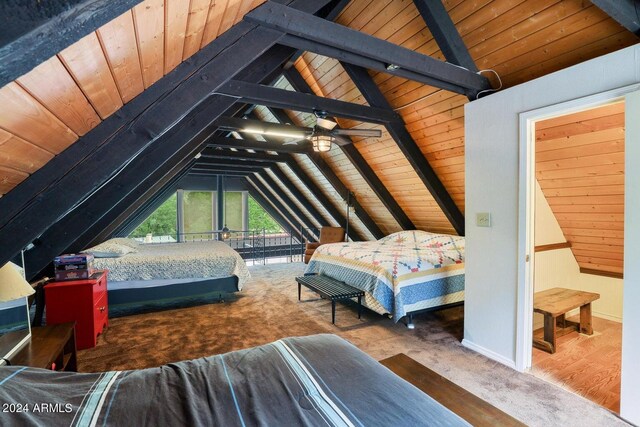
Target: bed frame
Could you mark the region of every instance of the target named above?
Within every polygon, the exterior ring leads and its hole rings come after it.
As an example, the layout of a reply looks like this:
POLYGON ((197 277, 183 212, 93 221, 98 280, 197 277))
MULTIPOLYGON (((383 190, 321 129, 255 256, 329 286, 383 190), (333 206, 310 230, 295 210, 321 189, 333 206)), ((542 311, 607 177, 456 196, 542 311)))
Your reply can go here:
POLYGON ((109 317, 118 317, 138 313, 216 302, 222 302, 232 294, 239 291, 238 286, 239 279, 236 275, 224 278, 210 279, 195 282, 179 283, 143 288, 118 289, 108 290, 109 312, 109 317))
POLYGON ((418 388, 474 426, 480 427, 507 426, 526 426, 514 418, 428 368, 404 354, 401 353, 380 361, 380 363, 402 378, 418 388))
POLYGON ((419 314, 425 313, 442 310, 459 306, 464 305, 464 301, 456 302, 439 306, 431 307, 419 310, 408 312, 403 318, 408 329, 414 329, 415 325, 413 322, 413 316, 419 314))

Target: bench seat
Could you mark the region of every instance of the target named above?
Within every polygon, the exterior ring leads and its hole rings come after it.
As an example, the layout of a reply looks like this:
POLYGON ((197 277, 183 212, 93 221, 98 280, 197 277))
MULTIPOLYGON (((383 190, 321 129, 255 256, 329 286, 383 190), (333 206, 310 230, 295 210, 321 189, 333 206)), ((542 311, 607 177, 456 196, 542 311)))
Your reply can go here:
POLYGON ((307 275, 294 278, 298 284, 298 300, 301 300, 301 286, 303 285, 317 293, 323 298, 332 300, 332 324, 335 324, 335 301, 354 298, 358 298, 358 318, 361 318, 361 300, 364 295, 364 291, 332 278, 322 275, 307 275))

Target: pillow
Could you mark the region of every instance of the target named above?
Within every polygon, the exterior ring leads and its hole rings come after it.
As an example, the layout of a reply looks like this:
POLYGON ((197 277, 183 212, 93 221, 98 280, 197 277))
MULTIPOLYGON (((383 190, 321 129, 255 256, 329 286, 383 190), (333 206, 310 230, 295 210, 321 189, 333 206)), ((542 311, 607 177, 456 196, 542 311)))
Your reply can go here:
POLYGON ((420 230, 407 230, 393 233, 378 240, 380 242, 386 242, 393 241, 399 243, 407 242, 411 242, 415 243, 423 240, 434 235, 432 233, 420 230))
POLYGON ((122 256, 131 253, 137 252, 137 250, 129 246, 116 242, 112 239, 104 242, 98 245, 88 249, 87 249, 82 252, 93 254, 97 258, 110 258, 122 256))
POLYGON ((109 240, 106 242, 110 242, 129 247, 136 250, 136 252, 139 247, 140 243, 137 241, 133 239, 127 238, 114 238, 109 240))

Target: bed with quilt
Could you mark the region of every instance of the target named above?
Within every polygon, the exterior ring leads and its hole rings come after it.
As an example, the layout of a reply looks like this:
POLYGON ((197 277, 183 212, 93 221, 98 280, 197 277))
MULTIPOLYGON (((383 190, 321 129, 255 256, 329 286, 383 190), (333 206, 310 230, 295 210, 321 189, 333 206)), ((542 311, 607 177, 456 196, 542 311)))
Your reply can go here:
POLYGON ((84 251, 95 255, 94 267, 100 270, 108 270, 108 292, 110 316, 163 307, 179 306, 188 303, 206 302, 221 298, 221 295, 239 291, 251 277, 245 262, 238 253, 223 242, 215 241, 176 243, 142 244, 132 239, 115 238, 84 251))
POLYGON ((311 425, 348 426, 469 426, 467 422, 415 387, 402 379, 348 342, 334 335, 316 335, 307 337, 287 338, 259 347, 142 370, 95 373, 64 373, 16 366, 0 367, 0 404, 12 409, 2 414, 2 425, 65 426, 143 425, 294 426, 311 425))
MULTIPOLYGON (((390 314, 396 322, 405 316, 410 316, 416 312, 433 309, 460 303, 464 300, 464 260, 465 242, 464 237, 415 230, 398 232, 375 241, 326 244, 316 249, 306 269, 304 274, 321 274, 343 282, 365 291, 364 305, 381 314, 390 314)), ((407 321, 411 327, 411 318, 407 321)))

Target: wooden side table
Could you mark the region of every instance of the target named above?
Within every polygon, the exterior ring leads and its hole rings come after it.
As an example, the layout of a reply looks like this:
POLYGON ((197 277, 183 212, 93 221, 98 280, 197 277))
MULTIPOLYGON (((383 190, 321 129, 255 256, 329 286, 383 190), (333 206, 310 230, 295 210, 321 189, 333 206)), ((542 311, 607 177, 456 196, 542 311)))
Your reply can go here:
POLYGON ((65 323, 61 324, 32 328, 32 334, 30 342, 12 357, 10 361, 12 365, 26 366, 63 371, 77 371, 77 358, 74 323, 65 323))
POLYGON ((588 335, 593 335, 591 303, 600 298, 600 294, 561 288, 554 288, 543 291, 534 294, 534 311, 544 315, 544 339, 534 339, 533 344, 535 347, 553 354, 556 350, 556 341, 557 337, 565 335, 570 332, 575 331, 588 335), (579 307, 580 309, 580 322, 574 322, 565 319, 565 314, 570 311, 579 307), (559 325, 562 329, 558 332, 555 327, 559 325))

